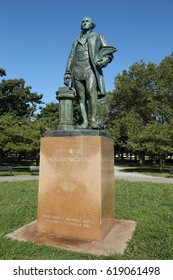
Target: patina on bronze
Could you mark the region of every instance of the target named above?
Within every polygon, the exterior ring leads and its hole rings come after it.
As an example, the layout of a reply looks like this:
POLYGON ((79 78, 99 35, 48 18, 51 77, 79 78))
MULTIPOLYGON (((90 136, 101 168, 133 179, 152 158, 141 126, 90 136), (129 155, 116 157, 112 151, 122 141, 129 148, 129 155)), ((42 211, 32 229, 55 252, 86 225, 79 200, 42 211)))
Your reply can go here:
POLYGON ((90 116, 91 122, 90 126, 93 130, 98 128, 97 120, 97 116, 98 98, 101 98, 105 96, 105 86, 102 68, 106 67, 113 59, 113 54, 117 49, 111 46, 108 46, 106 41, 104 37, 100 34, 92 32, 92 30, 95 26, 95 24, 90 17, 84 17, 81 24, 81 35, 77 38, 73 44, 68 60, 64 77, 64 85, 69 86, 71 80, 71 87, 75 88, 79 103, 83 120, 83 122, 78 128, 84 129, 88 128, 88 122, 89 116, 88 112, 90 112, 90 116))

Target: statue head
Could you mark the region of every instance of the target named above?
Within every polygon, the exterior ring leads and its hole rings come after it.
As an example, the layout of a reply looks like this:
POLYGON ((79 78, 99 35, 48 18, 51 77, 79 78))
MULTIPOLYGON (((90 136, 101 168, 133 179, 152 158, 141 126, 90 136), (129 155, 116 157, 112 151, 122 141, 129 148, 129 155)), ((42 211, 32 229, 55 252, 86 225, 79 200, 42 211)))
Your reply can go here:
POLYGON ((95 24, 90 17, 84 17, 81 24, 81 29, 84 31, 86 31, 94 28, 95 26, 95 24))

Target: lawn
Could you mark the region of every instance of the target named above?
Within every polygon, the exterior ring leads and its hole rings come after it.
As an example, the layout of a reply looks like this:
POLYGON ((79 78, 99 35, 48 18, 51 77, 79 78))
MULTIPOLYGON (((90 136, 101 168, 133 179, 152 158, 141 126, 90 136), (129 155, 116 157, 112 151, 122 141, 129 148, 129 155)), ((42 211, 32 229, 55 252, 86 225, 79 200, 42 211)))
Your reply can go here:
POLYGON ((80 253, 59 249, 44 245, 39 245, 29 242, 21 242, 9 239, 4 236, 20 227, 35 220, 37 216, 37 203, 38 181, 32 181, 8 182, 0 183, 0 259, 11 259, 15 260, 20 259, 36 259, 40 260, 51 259, 80 259, 84 260, 95 259, 132 259, 154 259, 160 259, 164 260, 173 259, 173 186, 170 184, 161 184, 142 182, 129 182, 121 180, 115 180, 115 195, 116 219, 127 219, 137 221, 137 227, 132 239, 129 243, 127 249, 123 255, 114 254, 106 257, 98 257, 94 255, 80 253))

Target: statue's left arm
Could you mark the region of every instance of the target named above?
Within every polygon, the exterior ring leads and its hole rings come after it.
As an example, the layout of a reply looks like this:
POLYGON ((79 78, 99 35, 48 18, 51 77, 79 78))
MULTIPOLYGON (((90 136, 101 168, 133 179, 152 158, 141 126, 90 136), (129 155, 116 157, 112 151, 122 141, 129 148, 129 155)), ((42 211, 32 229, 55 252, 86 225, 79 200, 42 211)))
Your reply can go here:
MULTIPOLYGON (((96 64, 101 68, 103 68, 107 66, 112 60, 113 58, 113 54, 111 53, 109 54, 107 54, 103 56, 100 60, 98 60, 96 64)), ((101 50, 102 48, 103 47, 108 47, 107 41, 106 40, 103 35, 99 34, 98 34, 100 39, 101 45, 101 50)))

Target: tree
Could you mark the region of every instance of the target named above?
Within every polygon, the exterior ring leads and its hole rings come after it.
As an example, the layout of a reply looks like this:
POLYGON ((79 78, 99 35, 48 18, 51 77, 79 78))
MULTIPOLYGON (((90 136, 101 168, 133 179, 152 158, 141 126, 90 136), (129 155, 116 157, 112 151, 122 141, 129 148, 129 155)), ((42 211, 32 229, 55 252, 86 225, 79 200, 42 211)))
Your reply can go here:
POLYGON ((29 119, 32 115, 36 109, 37 104, 41 104, 42 94, 38 95, 37 93, 32 93, 31 91, 31 87, 27 86, 25 86, 25 82, 24 79, 17 79, 11 80, 13 79, 5 80, 3 79, 0 84, 0 115, 6 114, 10 114, 14 117, 20 117, 29 119))
MULTIPOLYGON (((42 122, 32 118, 33 115, 36 110, 38 104, 42 104, 42 94, 39 95, 36 93, 31 92, 31 87, 25 85, 24 79, 11 79, 5 80, 3 79, 0 84, 0 145, 1 161, 3 161, 4 157, 10 154, 16 155, 19 159, 23 156, 24 157, 28 156, 34 158, 38 158, 40 139, 43 133, 43 127, 42 122)), ((5 69, 0 68, 0 76, 6 75, 5 69)))
POLYGON ((160 123, 168 122, 172 121, 173 117, 173 52, 170 56, 166 56, 160 63, 158 67, 158 75, 157 94, 158 98, 160 102, 159 103, 158 119, 160 123))
POLYGON ((2 76, 6 76, 6 71, 2 68, 0 68, 0 74, 1 78, 2 76))
POLYGON ((164 167, 166 158, 168 155, 173 153, 173 126, 168 123, 164 123, 154 122, 156 123, 146 125, 144 130, 141 133, 141 141, 143 146, 145 146, 146 153, 150 156, 154 156, 158 158, 160 162, 160 171, 162 172, 164 167))
POLYGON ((12 115, 6 114, 7 115, 0 116, 0 143, 1 161, 3 161, 4 157, 9 154, 12 154, 17 156, 19 160, 23 157, 25 158, 27 157, 32 158, 37 160, 40 148, 40 139, 43 134, 44 130, 44 128, 42 122, 37 121, 37 120, 26 123, 20 122, 20 120, 11 116, 12 115))
POLYGON ((46 131, 47 130, 49 129, 56 130, 59 123, 59 103, 52 102, 50 103, 45 104, 45 107, 42 107, 40 112, 37 117, 38 117, 38 120, 41 120, 43 123, 46 131))
POLYGON ((144 61, 142 61, 135 63, 130 67, 128 71, 125 70, 115 78, 115 89, 111 94, 110 92, 102 103, 103 107, 100 112, 102 128, 103 126, 112 133, 116 145, 121 149, 135 153, 139 155, 141 159, 148 154, 158 155, 162 159, 172 151, 172 143, 168 134, 172 127, 173 109, 173 54, 170 56, 164 58, 158 66, 150 61, 147 65, 144 61), (158 149, 158 145, 156 145, 159 135, 160 135, 162 143, 164 143, 165 147, 162 151, 158 149), (156 127, 157 129, 158 135, 156 132, 156 127), (152 142, 151 139, 151 135, 152 133, 152 142))

